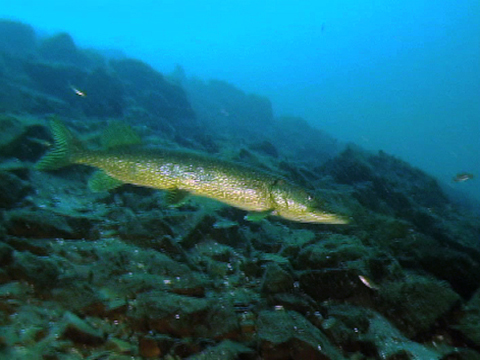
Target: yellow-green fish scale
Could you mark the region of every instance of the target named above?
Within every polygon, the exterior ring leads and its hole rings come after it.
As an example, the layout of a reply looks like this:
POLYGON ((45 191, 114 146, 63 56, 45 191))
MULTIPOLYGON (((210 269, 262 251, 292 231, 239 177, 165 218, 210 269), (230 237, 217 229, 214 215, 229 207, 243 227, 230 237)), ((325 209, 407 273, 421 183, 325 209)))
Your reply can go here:
POLYGON ((239 164, 227 162, 193 153, 162 150, 154 151, 136 151, 131 149, 125 152, 119 151, 85 151, 76 155, 72 160, 76 163, 93 166, 103 170, 107 174, 123 182, 160 189, 171 190, 176 189, 185 190, 193 194, 219 200, 227 204, 249 211, 265 211, 274 209, 275 205, 271 195, 271 187, 278 181, 280 177, 239 164))

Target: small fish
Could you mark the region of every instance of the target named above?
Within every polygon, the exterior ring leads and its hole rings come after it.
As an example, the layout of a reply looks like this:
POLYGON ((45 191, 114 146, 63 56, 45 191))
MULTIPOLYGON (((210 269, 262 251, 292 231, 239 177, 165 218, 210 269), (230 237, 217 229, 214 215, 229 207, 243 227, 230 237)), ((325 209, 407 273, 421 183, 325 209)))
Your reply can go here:
POLYGON ((84 164, 98 169, 89 182, 89 187, 94 191, 111 190, 126 183, 170 191, 180 191, 217 200, 228 205, 265 216, 273 215, 293 221, 311 223, 346 224, 349 220, 322 207, 321 203, 300 186, 291 183, 277 175, 240 164, 229 162, 192 152, 173 151, 166 149, 157 149, 157 151, 125 146, 132 141, 132 135, 124 136, 118 131, 107 131, 108 138, 103 142, 107 148, 103 150, 89 150, 82 145, 60 120, 52 119, 50 125, 55 142, 53 148, 34 166, 39 170, 50 170, 74 164, 84 164), (121 144, 122 138, 129 142, 121 144))
POLYGON ((72 91, 74 91, 75 94, 81 97, 86 97, 86 93, 71 85, 69 86, 72 91))
POLYGON ((239 226, 239 224, 237 221, 233 221, 226 219, 222 219, 224 220, 219 220, 213 224, 213 227, 217 229, 225 229, 237 226, 239 226))
POLYGON ((230 114, 225 108, 221 108, 219 112, 220 112, 220 114, 226 117, 229 117, 230 115, 230 114))
POLYGON ((27 137, 28 140, 34 143, 36 143, 42 145, 44 147, 48 148, 52 146, 53 144, 49 141, 32 137, 27 137))
POLYGON ((470 173, 458 173, 453 179, 454 182, 464 182, 470 180, 474 178, 474 175, 470 173))
POLYGON ((360 275, 358 276, 360 280, 364 285, 373 290, 378 290, 379 288, 380 287, 376 284, 369 278, 366 276, 360 275))

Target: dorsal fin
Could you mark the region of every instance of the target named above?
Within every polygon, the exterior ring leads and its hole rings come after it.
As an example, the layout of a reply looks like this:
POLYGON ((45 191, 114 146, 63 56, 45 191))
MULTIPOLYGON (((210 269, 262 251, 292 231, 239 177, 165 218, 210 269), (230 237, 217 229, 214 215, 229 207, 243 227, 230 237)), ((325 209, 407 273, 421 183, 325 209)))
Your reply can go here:
POLYGON ((139 135, 131 128, 131 126, 121 121, 111 121, 106 128, 102 134, 101 141, 103 149, 109 149, 117 147, 122 146, 136 145, 141 144, 141 139, 139 135))

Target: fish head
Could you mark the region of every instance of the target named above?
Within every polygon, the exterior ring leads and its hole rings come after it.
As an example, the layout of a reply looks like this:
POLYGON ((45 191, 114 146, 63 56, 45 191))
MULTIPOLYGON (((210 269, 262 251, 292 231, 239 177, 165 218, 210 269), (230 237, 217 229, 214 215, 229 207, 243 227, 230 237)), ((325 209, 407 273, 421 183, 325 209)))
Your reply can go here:
POLYGON ((274 215, 293 221, 308 223, 345 224, 349 222, 347 219, 340 215, 332 213, 326 210, 319 200, 302 188, 286 181, 282 179, 277 181, 272 188, 271 194, 273 202, 275 206, 274 215))

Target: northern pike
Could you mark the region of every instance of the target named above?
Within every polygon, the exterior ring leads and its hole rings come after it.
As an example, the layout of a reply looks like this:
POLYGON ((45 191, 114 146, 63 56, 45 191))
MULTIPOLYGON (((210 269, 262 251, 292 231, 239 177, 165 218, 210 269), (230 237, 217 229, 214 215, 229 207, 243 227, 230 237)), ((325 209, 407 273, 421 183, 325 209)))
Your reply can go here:
POLYGON ((301 187, 290 182, 280 176, 244 165, 211 157, 194 152, 163 149, 143 149, 122 144, 122 136, 117 133, 110 132, 104 149, 92 150, 85 148, 81 143, 59 119, 52 119, 49 124, 54 138, 54 147, 35 164, 37 170, 51 170, 73 164, 84 164, 98 169, 89 181, 90 190, 97 191, 113 189, 125 183, 169 191, 179 198, 178 194, 188 194, 210 198, 251 213, 246 218, 250 220, 260 219, 269 215, 274 215, 293 221, 311 223, 345 224, 347 220, 341 216, 327 211, 321 207, 319 201, 301 187))

